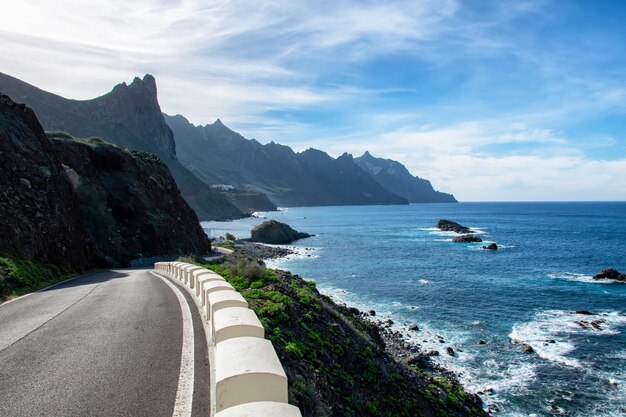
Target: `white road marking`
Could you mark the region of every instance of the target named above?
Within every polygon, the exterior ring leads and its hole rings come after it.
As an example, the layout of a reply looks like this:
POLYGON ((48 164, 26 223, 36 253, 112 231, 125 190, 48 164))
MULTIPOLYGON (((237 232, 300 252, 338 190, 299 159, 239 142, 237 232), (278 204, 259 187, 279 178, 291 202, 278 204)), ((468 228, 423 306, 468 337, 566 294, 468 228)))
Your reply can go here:
POLYGON ((193 399, 194 383, 194 333, 192 317, 190 307, 184 296, 178 288, 167 279, 159 275, 155 274, 170 287, 176 295, 181 306, 183 329, 183 336, 180 372, 174 409, 172 417, 187 417, 191 416, 193 399))

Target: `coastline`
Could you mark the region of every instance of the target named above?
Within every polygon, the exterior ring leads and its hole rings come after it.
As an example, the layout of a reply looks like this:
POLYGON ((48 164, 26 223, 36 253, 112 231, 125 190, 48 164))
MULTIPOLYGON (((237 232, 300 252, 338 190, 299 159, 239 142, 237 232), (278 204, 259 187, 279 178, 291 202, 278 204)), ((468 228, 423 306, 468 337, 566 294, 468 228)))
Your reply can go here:
MULTIPOLYGON (((394 323, 393 319, 377 316, 375 310, 361 311, 357 307, 337 298, 332 294, 320 290, 321 294, 330 300, 337 306, 347 311, 375 328, 383 343, 385 352, 399 364, 409 370, 416 370, 430 374, 434 378, 442 378, 460 387, 480 402, 483 410, 490 415, 499 411, 497 405, 488 402, 477 393, 470 393, 462 383, 456 372, 432 360, 433 356, 438 356, 439 352, 434 350, 426 351, 422 345, 409 337, 408 332, 414 331, 418 333, 419 329, 417 324, 406 329, 405 335, 401 330, 393 329, 394 323)), ((274 261, 286 258, 291 255, 297 255, 298 251, 291 247, 254 243, 246 241, 238 241, 235 246, 244 255, 259 262, 274 261)), ((292 275, 290 271, 279 268, 274 269, 292 275)), ((448 353, 452 348, 448 346, 448 353)))

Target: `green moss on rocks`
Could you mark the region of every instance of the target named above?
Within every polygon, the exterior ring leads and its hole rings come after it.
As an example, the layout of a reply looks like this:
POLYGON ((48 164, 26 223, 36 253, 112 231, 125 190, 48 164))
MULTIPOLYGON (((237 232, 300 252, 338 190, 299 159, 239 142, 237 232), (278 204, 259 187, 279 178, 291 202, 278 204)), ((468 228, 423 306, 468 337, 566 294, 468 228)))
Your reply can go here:
POLYGON ((52 265, 44 265, 30 261, 7 257, 0 257, 0 301, 22 295, 45 287, 68 278, 75 274, 68 271, 63 271, 52 265))

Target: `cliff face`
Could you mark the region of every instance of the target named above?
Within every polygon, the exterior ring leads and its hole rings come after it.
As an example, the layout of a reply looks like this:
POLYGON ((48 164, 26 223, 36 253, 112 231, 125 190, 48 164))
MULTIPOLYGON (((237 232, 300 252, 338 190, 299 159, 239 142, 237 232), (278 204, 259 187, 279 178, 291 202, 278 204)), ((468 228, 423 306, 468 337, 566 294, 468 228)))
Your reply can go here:
POLYGON ((0 93, 0 213, 0 254, 57 265, 63 269, 82 271, 99 265, 124 264, 133 257, 208 252, 210 245, 193 210, 186 204, 166 166, 153 154, 124 150, 96 138, 81 140, 59 132, 47 137, 32 110, 11 100, 0 93))
POLYGON ((92 238, 95 252, 101 260, 109 258, 122 263, 139 256, 155 256, 167 254, 206 253, 211 249, 206 235, 200 227, 198 218, 182 197, 167 167, 153 154, 121 149, 96 138, 82 140, 73 138, 66 134, 53 134, 48 134, 52 140, 54 154, 63 167, 84 215, 84 221, 88 234, 92 238))
POLYGON ((396 194, 405 198, 411 203, 453 203, 457 202, 453 195, 434 190, 430 181, 414 176, 399 162, 392 160, 373 157, 369 152, 365 152, 362 156, 355 159, 355 161, 361 168, 367 172, 382 186, 396 194))
POLYGON ((310 150, 296 154, 291 148, 273 142, 263 145, 255 140, 249 140, 228 128, 219 120, 212 124, 204 126, 194 126, 181 116, 165 116, 165 120, 174 132, 179 156, 182 161, 208 183, 227 184, 242 188, 252 188, 267 195, 277 205, 296 206, 378 204, 407 204, 406 200, 385 189, 360 168, 348 154, 334 159, 322 151, 310 150))
POLYGON ((93 258, 91 241, 83 225, 83 215, 70 184, 66 179, 64 170, 53 155, 52 145, 46 137, 42 128, 31 109, 23 105, 15 103, 6 96, 0 95, 0 253, 62 266, 68 269, 83 270, 92 265, 93 258))
POLYGON ((137 78, 129 85, 123 83, 115 86, 111 92, 95 99, 81 101, 69 99, 44 91, 10 76, 0 73, 0 91, 6 94, 14 100, 31 106, 46 130, 64 131, 78 137, 97 136, 119 146, 153 153, 157 155, 167 164, 179 187, 183 196, 202 220, 211 219, 231 219, 240 217, 244 214, 238 209, 222 194, 212 189, 181 165, 176 156, 176 149, 172 131, 165 122, 158 102, 155 78, 147 74, 143 79, 137 78))

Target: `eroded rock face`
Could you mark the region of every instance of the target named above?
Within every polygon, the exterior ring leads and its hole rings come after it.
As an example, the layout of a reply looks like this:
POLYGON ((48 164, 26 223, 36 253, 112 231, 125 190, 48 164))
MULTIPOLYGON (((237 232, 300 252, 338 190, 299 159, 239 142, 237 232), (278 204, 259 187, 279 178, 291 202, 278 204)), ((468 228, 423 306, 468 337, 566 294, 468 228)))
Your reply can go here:
POLYGON ((64 167, 66 174, 71 181, 85 220, 85 226, 94 243, 95 251, 99 258, 109 257, 122 264, 133 258, 141 256, 156 256, 168 254, 202 254, 210 251, 210 244, 206 235, 200 226, 198 217, 183 199, 167 167, 155 155, 143 152, 124 150, 96 138, 81 140, 56 137, 52 139, 54 154, 64 167))
POLYGON ((601 271, 592 278, 597 279, 611 279, 621 281, 626 281, 626 274, 621 273, 614 269, 610 268, 601 271))
POLYGON ((448 231, 452 231, 461 234, 467 234, 473 232, 467 227, 463 226, 458 223, 446 219, 442 219, 437 222, 436 227, 441 230, 448 231))
POLYGON ((55 265, 67 270, 81 271, 109 263, 124 264, 134 257, 208 252, 210 245, 194 213, 183 200, 166 166, 152 154, 128 151, 106 143, 100 139, 78 140, 64 133, 47 137, 33 112, 28 106, 17 104, 5 95, 0 94, 0 220, 0 255, 13 256, 55 265))
POLYGON ((253 228, 251 232, 251 241, 272 244, 288 244, 298 239, 310 237, 311 235, 306 233, 298 232, 285 223, 282 223, 275 220, 268 220, 253 228))
POLYGON ((27 106, 13 102, 8 96, 0 94, 0 213, 0 254, 7 256, 15 256, 60 266, 67 270, 86 270, 93 262, 92 243, 84 227, 83 215, 71 186, 66 179, 64 171, 53 155, 52 144, 46 136, 33 111, 27 106))

